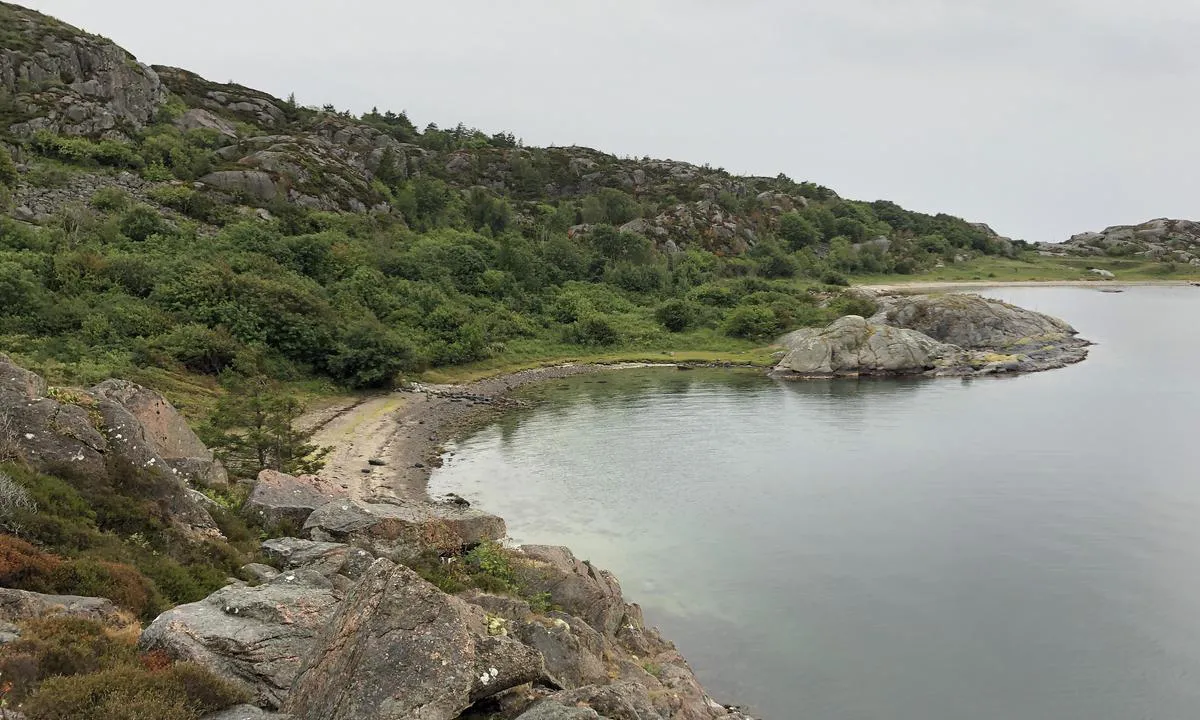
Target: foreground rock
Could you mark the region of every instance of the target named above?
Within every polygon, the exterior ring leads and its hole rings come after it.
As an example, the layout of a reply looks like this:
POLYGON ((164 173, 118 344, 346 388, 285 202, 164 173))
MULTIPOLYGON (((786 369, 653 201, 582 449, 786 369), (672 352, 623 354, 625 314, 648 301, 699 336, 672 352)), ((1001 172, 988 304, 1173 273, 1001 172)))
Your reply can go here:
POLYGON ((346 497, 349 493, 339 485, 314 475, 293 476, 272 470, 264 470, 259 474, 253 490, 246 503, 246 510, 262 519, 270 527, 288 523, 296 528, 301 528, 315 510, 332 502, 346 497))
POLYGON ((399 720, 416 717, 425 720, 453 720, 475 702, 542 678, 541 656, 528 647, 505 637, 489 637, 486 617, 482 610, 441 592, 408 569, 381 559, 375 563, 343 604, 311 652, 286 707, 300 720, 399 720))
POLYGON ((385 503, 365 503, 347 500, 329 503, 313 512, 304 525, 303 532, 306 537, 321 542, 345 543, 366 550, 374 555, 400 562, 411 561, 427 551, 452 552, 484 542, 500 540, 507 534, 504 521, 499 517, 477 510, 455 505, 397 501, 385 503))
POLYGON ((229 586, 199 602, 177 607, 161 615, 142 633, 141 648, 147 651, 159 650, 176 660, 196 662, 252 691, 260 707, 276 710, 284 701, 314 640, 334 615, 341 598, 330 579, 314 570, 303 569, 283 574, 258 587, 229 586))
POLYGON ((898 295, 874 297, 880 308, 870 319, 853 316, 842 318, 822 330, 800 330, 780 340, 788 351, 773 373, 780 377, 812 377, 906 375, 964 376, 1048 370, 1084 360, 1090 343, 1077 337, 1076 329, 1056 318, 976 295, 948 294, 944 295, 898 295))

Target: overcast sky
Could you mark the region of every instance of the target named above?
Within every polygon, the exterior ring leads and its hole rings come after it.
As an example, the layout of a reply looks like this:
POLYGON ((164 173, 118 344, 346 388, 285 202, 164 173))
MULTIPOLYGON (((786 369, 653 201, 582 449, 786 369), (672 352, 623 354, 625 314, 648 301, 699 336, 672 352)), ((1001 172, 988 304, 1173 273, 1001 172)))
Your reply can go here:
POLYGON ((532 145, 581 144, 622 155, 663 157, 721 166, 731 171, 814 180, 856 200, 890 199, 913 209, 957 214, 1029 241, 1061 241, 1073 233, 1164 216, 1200 219, 1200 52, 1200 2, 1189 0, 595 0, 338 0, 25 0, 25 4, 118 42, 145 62, 185 67, 218 82, 231 80, 309 104, 331 103, 344 110, 405 109, 417 125, 466 123, 491 132, 507 129, 532 145))

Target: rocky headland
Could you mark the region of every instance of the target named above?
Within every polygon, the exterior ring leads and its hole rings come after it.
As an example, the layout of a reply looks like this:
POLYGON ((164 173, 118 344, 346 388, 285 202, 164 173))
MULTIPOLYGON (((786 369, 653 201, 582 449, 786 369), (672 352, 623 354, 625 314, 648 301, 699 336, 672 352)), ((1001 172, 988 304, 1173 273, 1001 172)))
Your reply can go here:
POLYGON ((973 294, 889 295, 863 291, 878 303, 878 312, 871 317, 847 316, 822 329, 801 329, 786 336, 779 341, 788 351, 772 373, 782 378, 868 376, 968 376, 1031 372, 1060 368, 1086 359, 1089 342, 1078 337, 1077 330, 1059 319, 973 294))

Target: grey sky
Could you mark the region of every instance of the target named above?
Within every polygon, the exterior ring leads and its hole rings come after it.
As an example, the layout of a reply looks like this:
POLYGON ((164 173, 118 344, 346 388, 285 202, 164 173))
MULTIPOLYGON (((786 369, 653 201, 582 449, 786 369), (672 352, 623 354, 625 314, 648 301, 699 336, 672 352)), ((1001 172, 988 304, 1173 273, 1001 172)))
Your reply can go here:
POLYGON ((205 0, 26 0, 25 4, 112 39, 146 62, 181 66, 218 81, 232 80, 283 96, 294 91, 301 102, 353 109, 406 109, 416 124, 465 122, 489 131, 509 130, 534 145, 581 144, 622 155, 665 157, 725 167, 731 171, 814 180, 857 200, 890 199, 914 209, 959 214, 1021 239, 1059 241, 1076 232, 1163 216, 1200 218, 1200 131, 1200 95, 1193 92, 1200 77, 1200 3, 1193 0, 779 0, 449 0, 418 2, 386 0, 205 0))

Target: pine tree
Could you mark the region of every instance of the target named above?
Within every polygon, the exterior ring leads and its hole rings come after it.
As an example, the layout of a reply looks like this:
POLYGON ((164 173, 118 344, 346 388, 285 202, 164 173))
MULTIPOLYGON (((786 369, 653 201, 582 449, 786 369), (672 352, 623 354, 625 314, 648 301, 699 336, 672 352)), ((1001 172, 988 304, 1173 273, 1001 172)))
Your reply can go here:
POLYGON ((226 392, 218 401, 216 409, 205 430, 206 440, 230 471, 239 476, 254 477, 262 470, 269 469, 292 474, 317 473, 322 467, 330 448, 320 448, 311 442, 313 431, 298 430, 294 422, 304 411, 303 405, 265 377, 246 377, 229 373, 222 382, 226 392))

